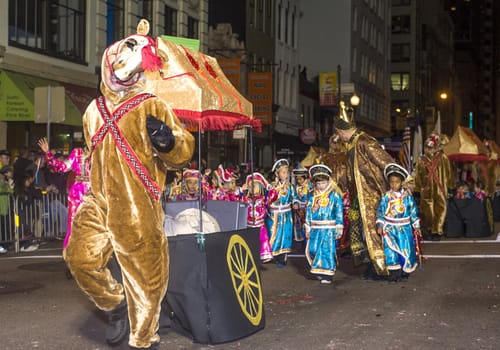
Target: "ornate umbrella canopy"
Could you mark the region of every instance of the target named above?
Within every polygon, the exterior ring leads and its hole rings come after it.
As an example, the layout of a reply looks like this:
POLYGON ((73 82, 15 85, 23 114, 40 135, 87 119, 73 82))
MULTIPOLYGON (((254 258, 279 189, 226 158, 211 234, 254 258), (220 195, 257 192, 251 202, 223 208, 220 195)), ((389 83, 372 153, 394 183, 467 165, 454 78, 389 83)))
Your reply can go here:
POLYGON ((458 126, 454 134, 449 141, 443 148, 443 150, 450 160, 458 162, 466 162, 487 160, 487 150, 485 146, 471 129, 462 126, 458 126))
POLYGON ((224 74, 215 58, 190 49, 162 38, 156 38, 156 45, 158 53, 162 60, 163 66, 159 74, 149 81, 149 89, 158 96, 165 100, 172 108, 178 117, 190 128, 205 130, 232 130, 241 125, 251 125, 256 131, 261 131, 262 126, 259 120, 253 117, 252 104, 237 91, 224 74))

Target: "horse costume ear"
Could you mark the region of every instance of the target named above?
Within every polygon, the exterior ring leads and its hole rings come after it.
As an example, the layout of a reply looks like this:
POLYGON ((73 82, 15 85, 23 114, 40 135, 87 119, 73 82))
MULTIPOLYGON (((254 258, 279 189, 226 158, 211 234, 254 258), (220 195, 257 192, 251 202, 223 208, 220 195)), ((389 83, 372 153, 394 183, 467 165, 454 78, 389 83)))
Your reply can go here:
POLYGON ((137 29, 137 34, 146 35, 144 36, 148 35, 150 28, 149 22, 145 19, 141 19, 138 24, 137 29))

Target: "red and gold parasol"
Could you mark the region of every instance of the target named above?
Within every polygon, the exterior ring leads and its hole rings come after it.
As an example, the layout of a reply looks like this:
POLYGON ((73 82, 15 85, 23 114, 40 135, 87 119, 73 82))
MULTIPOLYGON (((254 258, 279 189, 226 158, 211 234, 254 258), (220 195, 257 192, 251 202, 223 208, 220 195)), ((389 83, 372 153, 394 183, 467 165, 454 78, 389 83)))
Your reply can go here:
POLYGON ((487 160, 487 150, 485 146, 471 129, 462 126, 458 126, 454 134, 449 141, 443 148, 444 153, 446 154, 451 161, 460 162, 470 162, 487 160))

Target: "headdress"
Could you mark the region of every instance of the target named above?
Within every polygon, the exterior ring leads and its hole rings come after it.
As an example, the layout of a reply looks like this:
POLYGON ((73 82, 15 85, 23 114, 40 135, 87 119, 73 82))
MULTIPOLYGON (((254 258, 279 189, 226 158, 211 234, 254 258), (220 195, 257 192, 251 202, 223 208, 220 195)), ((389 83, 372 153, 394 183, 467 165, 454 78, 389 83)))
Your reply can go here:
POLYGON ((344 101, 340 101, 339 106, 339 112, 338 116, 334 118, 334 124, 335 128, 342 130, 348 130, 354 128, 355 128, 354 115, 354 110, 355 109, 346 107, 344 101))
POLYGON ((292 171, 292 175, 295 176, 302 176, 307 177, 308 175, 308 170, 299 163, 292 171))
POLYGON ((283 167, 289 167, 289 163, 288 160, 284 159, 278 159, 274 164, 271 170, 273 173, 276 172, 283 167))
POLYGON ((404 182, 408 179, 409 175, 409 174, 405 168, 396 163, 388 163, 384 169, 384 176, 387 181, 388 177, 393 174, 397 174, 401 176, 404 182))
POLYGON ((327 166, 323 164, 318 164, 314 165, 309 168, 309 174, 312 179, 313 179, 318 176, 323 175, 329 177, 331 176, 332 172, 332 170, 327 166))
POLYGON ((0 150, 0 155, 11 156, 10 152, 9 151, 4 149, 5 150, 0 150))
POLYGON ((224 182, 229 182, 232 180, 238 179, 237 178, 234 169, 230 168, 225 168, 222 173, 221 178, 224 182))
MULTIPOLYGON (((268 182, 262 174, 258 172, 254 172, 253 175, 253 182, 261 184, 264 188, 267 188, 269 184, 268 182)), ((251 186, 252 184, 252 174, 251 174, 247 176, 246 180, 246 184, 247 186, 251 186)))
POLYGON ((433 132, 426 140, 425 142, 425 146, 430 148, 434 148, 438 146, 439 146, 440 142, 439 135, 433 132))
POLYGON ((193 179, 197 179, 197 181, 200 177, 200 174, 198 170, 192 169, 185 169, 183 172, 183 180, 193 179))

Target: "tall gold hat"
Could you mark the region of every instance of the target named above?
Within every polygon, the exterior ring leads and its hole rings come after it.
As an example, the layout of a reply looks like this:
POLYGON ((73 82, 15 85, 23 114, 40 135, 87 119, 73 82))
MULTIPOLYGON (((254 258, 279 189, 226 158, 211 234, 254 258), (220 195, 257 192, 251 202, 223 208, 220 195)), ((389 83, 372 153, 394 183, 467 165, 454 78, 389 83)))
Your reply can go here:
POLYGON ((354 128, 355 128, 354 115, 354 109, 346 106, 344 101, 340 101, 339 104, 339 112, 338 116, 334 118, 334 124, 335 128, 342 130, 348 130, 354 128))

